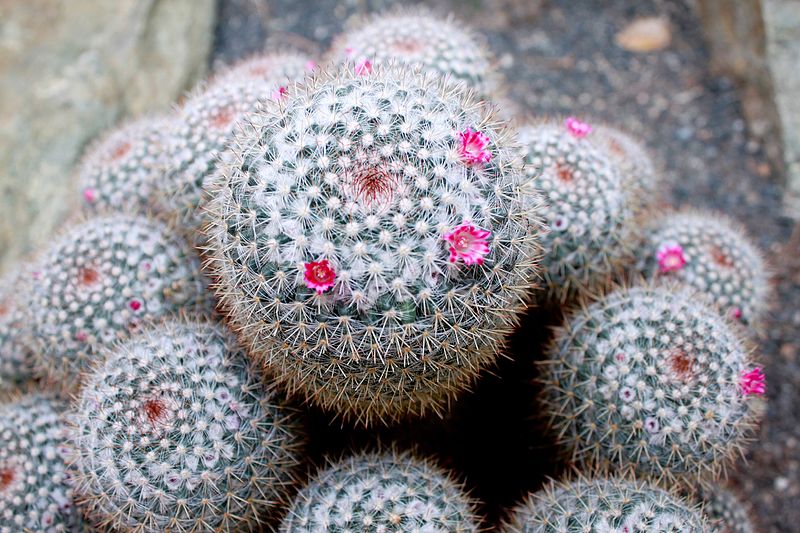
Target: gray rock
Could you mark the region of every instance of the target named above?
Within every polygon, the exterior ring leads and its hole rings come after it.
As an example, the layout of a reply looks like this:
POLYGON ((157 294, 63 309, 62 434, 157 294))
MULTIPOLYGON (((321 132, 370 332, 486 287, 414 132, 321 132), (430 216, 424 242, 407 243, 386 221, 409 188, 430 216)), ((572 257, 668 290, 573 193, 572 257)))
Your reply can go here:
POLYGON ((74 208, 75 186, 71 179, 72 168, 86 143, 103 130, 125 117, 155 110, 165 110, 205 72, 213 36, 215 0, 116 0, 110 3, 91 0, 5 0, 0 5, 0 133, 0 211, 0 263, 4 264, 40 245, 74 208))

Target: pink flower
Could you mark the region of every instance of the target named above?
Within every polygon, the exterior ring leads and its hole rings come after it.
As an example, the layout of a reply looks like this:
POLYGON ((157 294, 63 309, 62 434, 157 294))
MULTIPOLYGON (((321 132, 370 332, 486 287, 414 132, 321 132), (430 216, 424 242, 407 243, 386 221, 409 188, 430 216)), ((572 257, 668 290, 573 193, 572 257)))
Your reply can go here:
POLYGON ((490 142, 489 137, 483 133, 470 128, 468 128, 464 131, 459 133, 460 143, 460 155, 468 164, 482 164, 490 161, 492 157, 491 153, 487 148, 490 142))
POLYGON ((592 130, 592 126, 579 120, 574 117, 568 117, 565 121, 565 125, 568 130, 574 137, 581 138, 586 137, 592 130))
POLYGON ((306 263, 304 265, 304 279, 308 287, 314 289, 320 294, 331 288, 334 284, 336 277, 334 270, 330 265, 327 259, 323 259, 319 261, 306 263))
POLYGON ((308 60, 305 64, 305 69, 310 72, 314 71, 317 67, 317 63, 316 62, 312 60, 308 60))
POLYGON ((286 98, 288 92, 286 86, 282 86, 277 89, 277 90, 273 91, 272 98, 275 100, 280 100, 286 98))
POLYGON ((88 187, 83 190, 83 197, 86 202, 93 203, 96 199, 97 195, 95 189, 90 187, 88 187))
POLYGON ((359 76, 365 76, 372 73, 373 67, 371 62, 367 59, 362 59, 356 64, 355 69, 355 73, 359 76))
POLYGON ((142 307, 142 303, 141 300, 135 299, 131 299, 128 303, 129 308, 133 311, 135 312, 139 311, 142 307))
POLYGON ((454 263, 460 259, 467 265, 483 264, 484 258, 489 252, 488 238, 490 237, 491 232, 475 226, 470 223, 463 223, 444 235, 442 238, 450 244, 449 251, 449 262, 454 263))
POLYGON ((765 377, 760 367, 757 367, 741 375, 740 385, 744 394, 749 395, 755 395, 764 396, 766 387, 765 384, 765 377))
POLYGON ((686 261, 682 247, 678 244, 673 242, 669 242, 661 245, 657 251, 656 255, 660 271, 664 273, 680 270, 686 263, 686 261))
POLYGON ((742 318, 742 312, 741 308, 737 307, 734 307, 729 310, 730 317, 734 319, 739 320, 742 318))

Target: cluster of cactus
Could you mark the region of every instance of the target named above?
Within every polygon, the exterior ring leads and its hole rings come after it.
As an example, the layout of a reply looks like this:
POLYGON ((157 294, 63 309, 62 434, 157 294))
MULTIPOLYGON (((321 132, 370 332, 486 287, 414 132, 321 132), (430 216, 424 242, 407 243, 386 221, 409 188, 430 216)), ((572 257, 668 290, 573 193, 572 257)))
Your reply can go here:
POLYGON ((474 505, 461 486, 447 473, 434 466, 430 461, 392 452, 385 454, 359 454, 334 463, 317 474, 297 495, 281 525, 280 533, 314 533, 330 531, 348 531, 368 533, 407 532, 454 533, 478 533, 480 524, 474 512, 474 505))
POLYGON ((531 495, 515 509, 510 521, 504 526, 503 533, 623 532, 628 533, 705 533, 709 531, 707 521, 696 507, 651 484, 614 477, 593 479, 581 479, 569 482, 550 482, 540 491, 531 495))
POLYGON ((643 287, 615 291, 568 317, 565 325, 557 331, 546 361, 542 365, 546 407, 552 418, 552 427, 571 454, 572 461, 589 468, 610 466, 675 483, 682 478, 704 482, 715 478, 741 450, 749 434, 759 408, 755 397, 762 394, 760 371, 753 363, 748 345, 736 329, 714 310, 700 294, 685 287, 643 287))
POLYGON ((189 244, 176 236, 166 224, 139 216, 114 214, 94 217, 71 227, 45 251, 37 263, 31 286, 28 311, 39 372, 65 384, 69 388, 74 388, 81 373, 93 363, 100 347, 109 345, 139 330, 145 324, 178 311, 211 309, 210 298, 200 270, 200 263, 189 244))
POLYGON ((78 402, 72 439, 75 448, 73 462, 76 496, 93 524, 103 528, 146 532, 179 531, 228 531, 252 529, 281 503, 293 481, 302 443, 295 415, 281 404, 227 330, 209 323, 168 321, 106 352, 104 361, 89 373, 78 402))
POLYGON ((320 73, 299 89, 289 89, 287 103, 271 103, 250 116, 250 126, 241 129, 209 189, 208 255, 222 305, 252 352, 275 370, 276 378, 311 401, 364 423, 400 417, 407 413, 441 409, 455 393, 468 387, 480 370, 490 364, 524 304, 536 272, 539 200, 520 168, 509 132, 493 124, 485 106, 450 88, 437 77, 394 67, 377 67, 367 75, 348 69, 320 73))
POLYGON ((0 280, 0 385, 29 391, 0 407, 0 531, 68 532, 90 528, 139 532, 240 531, 280 525, 281 532, 476 532, 483 526, 464 487, 430 461, 402 452, 357 454, 324 467, 294 495, 305 449, 301 415, 282 398, 285 393, 355 425, 372 426, 445 410, 495 362, 530 301, 572 305, 541 363, 542 405, 570 466, 594 478, 550 484, 520 505, 503 527, 508 533, 615 531, 701 532, 715 526, 743 533, 753 530, 747 515, 729 494, 712 486, 749 440, 765 394, 764 376, 737 321, 757 326, 765 316, 769 279, 759 251, 734 224, 714 214, 680 212, 653 217, 662 183, 643 145, 622 131, 573 118, 509 125, 488 100, 498 97, 495 64, 481 39, 456 21, 414 8, 358 20, 334 42, 321 69, 305 54, 288 50, 259 54, 227 68, 194 90, 174 112, 127 123, 92 145, 75 171, 85 219, 75 221, 31 263, 0 280), (73 405, 26 387, 31 378, 55 383, 77 397, 73 405), (692 487, 700 487, 711 526, 697 509, 692 487), (686 500, 661 489, 680 489, 686 500))
POLYGON ((41 393, 33 393, 0 405, 0 501, 0 532, 5 533, 27 532, 62 533, 82 531, 81 519, 73 503, 73 496, 66 472, 66 457, 68 453, 65 446, 67 428, 66 415, 68 408, 66 401, 41 393))

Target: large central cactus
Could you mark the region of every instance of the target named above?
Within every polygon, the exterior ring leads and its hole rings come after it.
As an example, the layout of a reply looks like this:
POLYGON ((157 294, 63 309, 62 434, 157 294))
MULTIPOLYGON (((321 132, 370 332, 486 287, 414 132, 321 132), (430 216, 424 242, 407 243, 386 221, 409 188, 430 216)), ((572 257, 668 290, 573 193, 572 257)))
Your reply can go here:
POLYGON ((254 355, 265 359, 278 378, 313 402, 365 423, 443 407, 454 394, 468 386, 481 368, 492 362, 505 335, 514 324, 536 271, 539 200, 524 176, 506 130, 494 124, 486 105, 476 103, 435 76, 406 69, 379 68, 372 72, 342 70, 316 75, 304 86, 289 90, 285 101, 269 103, 232 144, 230 156, 211 187, 209 263, 218 281, 218 292, 229 316, 254 355))

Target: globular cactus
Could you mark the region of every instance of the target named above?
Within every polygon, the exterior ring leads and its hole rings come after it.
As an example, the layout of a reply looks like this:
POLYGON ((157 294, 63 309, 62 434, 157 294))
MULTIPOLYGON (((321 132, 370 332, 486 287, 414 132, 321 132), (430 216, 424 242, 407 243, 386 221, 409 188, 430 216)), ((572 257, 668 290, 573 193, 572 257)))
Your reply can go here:
POLYGON ((25 396, 0 406, 0 509, 0 533, 39 532, 46 533, 75 532, 82 531, 82 522, 73 502, 73 495, 65 472, 67 451, 64 445, 67 431, 66 419, 67 405, 64 401, 45 394, 39 393, 25 396))
POLYGON ((711 523, 719 533, 755 533, 756 529, 751 519, 752 510, 731 491, 718 485, 700 491, 703 505, 703 510, 711 523))
POLYGON ((141 119, 111 130, 88 148, 76 170, 82 208, 89 213, 107 212, 111 210, 145 214, 152 211, 150 199, 154 193, 154 189, 164 171, 165 132, 171 127, 170 118, 155 116, 141 119))
POLYGON ((70 228, 45 251, 36 266, 37 271, 28 296, 32 334, 36 341, 36 363, 40 371, 69 388, 77 386, 79 375, 96 358, 98 347, 109 345, 135 331, 145 323, 181 310, 210 310, 212 305, 200 269, 199 260, 188 243, 174 236, 172 230, 162 223, 142 217, 125 215, 108 215, 93 218, 70 228))
POLYGON ((637 271, 649 279, 677 281, 687 284, 708 295, 719 309, 733 319, 748 325, 757 325, 765 317, 770 290, 768 270, 759 250, 748 238, 745 230, 720 213, 712 212, 680 211, 651 220, 647 227, 644 241, 638 252, 637 271))
POLYGON ((290 91, 286 101, 266 106, 236 139, 229 160, 210 187, 208 264, 217 280, 217 291, 232 325, 239 330, 252 355, 265 361, 281 382, 310 401, 365 424, 444 407, 455 394, 469 386, 481 368, 491 364, 534 282, 538 253, 539 199, 522 173, 508 131, 493 124, 484 104, 477 104, 435 76, 397 68, 377 69, 366 76, 344 69, 318 75, 306 85, 290 91))
POLYGON ((30 273, 27 264, 22 264, 0 277, 0 387, 13 389, 18 385, 22 385, 34 377, 34 359, 33 340, 30 334, 30 321, 26 315, 26 307, 28 303, 20 297, 26 293, 25 287, 29 284, 30 273))
POLYGON ((632 198, 636 203, 636 211, 640 213, 653 208, 661 200, 662 184, 661 174, 657 170, 645 146, 631 135, 608 125, 599 124, 592 127, 589 137, 617 166, 623 177, 625 186, 632 194, 632 198))
POLYGON ((219 157, 232 139, 239 126, 239 121, 266 101, 282 99, 289 84, 301 80, 313 65, 309 57, 301 53, 285 51, 268 53, 247 59, 230 67, 213 78, 208 85, 196 91, 181 106, 170 130, 166 132, 166 170, 154 191, 153 202, 160 210, 169 214, 186 230, 195 231, 202 223, 201 205, 203 181, 214 171, 219 157))
POLYGON ((762 405, 753 397, 764 394, 763 374, 753 363, 750 351, 734 326, 723 318, 698 294, 686 288, 661 286, 621 289, 573 313, 557 334, 548 351, 548 361, 542 363, 542 379, 545 389, 544 404, 554 430, 577 465, 609 467, 669 482, 705 482, 718 476, 741 451, 762 405))
POLYGON ((297 495, 280 528, 280 533, 307 533, 344 532, 375 533, 404 532, 446 533, 477 533, 479 521, 475 515, 473 503, 460 485, 450 475, 427 460, 415 458, 408 454, 360 454, 332 464, 320 472, 297 495))
POLYGON ((292 485, 302 443, 301 429, 294 413, 283 406, 230 334, 220 326, 199 322, 167 321, 105 352, 105 360, 88 375, 87 382, 78 400, 72 437, 76 500, 82 504, 91 523, 102 530, 152 532, 254 531, 286 498, 286 491, 292 485))
POLYGON ((696 507, 653 485, 642 482, 613 477, 606 479, 583 479, 562 483, 551 481, 540 491, 529 496, 526 501, 516 508, 508 524, 502 529, 503 533, 581 533, 585 532, 664 533, 707 533, 711 531, 706 520, 696 507))
POLYGON ((566 301, 582 295, 596 293, 615 279, 633 259, 636 242, 635 201, 617 164, 602 150, 600 145, 587 138, 592 127, 570 117, 565 123, 551 122, 524 125, 520 128, 519 135, 528 174, 542 174, 537 184, 543 193, 547 204, 545 216, 549 231, 543 238, 544 253, 542 267, 548 299, 566 301))
POLYGON ((348 24, 349 30, 334 39, 329 55, 331 61, 338 64, 351 63, 358 70, 368 71, 378 65, 396 64, 420 68, 425 71, 438 74, 474 90, 483 98, 493 94, 499 85, 491 54, 481 38, 452 16, 446 17, 437 16, 426 8, 403 9, 366 17, 357 17, 348 24))

